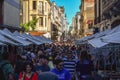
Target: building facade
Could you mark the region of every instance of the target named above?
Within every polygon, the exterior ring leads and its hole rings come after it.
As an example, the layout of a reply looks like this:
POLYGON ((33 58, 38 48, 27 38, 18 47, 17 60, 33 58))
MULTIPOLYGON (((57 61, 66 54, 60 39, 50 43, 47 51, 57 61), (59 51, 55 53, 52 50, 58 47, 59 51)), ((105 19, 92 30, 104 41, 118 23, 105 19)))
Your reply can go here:
POLYGON ((81 12, 81 17, 80 21, 81 29, 80 33, 82 36, 86 36, 91 35, 93 34, 93 30, 92 27, 93 29, 94 17, 94 0, 82 0, 80 8, 81 12))
POLYGON ((65 40, 68 32, 68 22, 65 14, 65 10, 63 6, 60 7, 61 15, 61 25, 62 23, 61 29, 62 35, 61 36, 61 40, 65 40))
MULTIPOLYGON (((53 1, 51 4, 51 33, 52 31, 51 38, 54 40, 58 40, 59 39, 60 40, 59 34, 60 35, 61 26, 62 26, 60 22, 61 20, 60 21, 60 16, 59 7, 57 7, 56 3, 53 1)), ((62 34, 62 33, 61 32, 61 34, 62 34)))
POLYGON ((120 1, 118 0, 108 0, 110 1, 104 0, 95 0, 95 26, 98 27, 99 27, 100 31, 103 31, 107 29, 111 29, 119 25, 120 25, 120 10, 119 5, 120 7, 120 1))
POLYGON ((19 8, 20 3, 19 0, 0 0, 0 24, 1 24, 0 28, 7 28, 12 31, 17 30, 23 30, 19 27, 20 23, 20 15, 19 17, 20 10, 20 6, 19 8))
POLYGON ((71 38, 75 39, 76 30, 75 29, 75 17, 76 16, 72 17, 72 23, 70 27, 71 38))
POLYGON ((76 36, 77 39, 81 37, 80 32, 80 28, 81 30, 80 25, 80 12, 77 12, 75 16, 75 26, 76 24, 75 28, 77 37, 76 36))
POLYGON ((72 32, 71 32, 73 37, 75 38, 73 39, 77 39, 81 37, 80 34, 80 28, 81 30, 80 25, 80 12, 77 12, 75 16, 73 17, 72 21, 72 25, 70 25, 74 28, 72 28, 72 32))
POLYGON ((35 18, 39 19, 38 20, 34 31, 30 31, 29 33, 33 35, 39 35, 48 34, 49 32, 50 36, 49 34, 48 38, 51 38, 51 27, 50 24, 51 26, 50 21, 51 23, 50 18, 50 4, 51 6, 50 0, 21 0, 21 8, 20 12, 21 10, 20 14, 21 18, 21 23, 26 23, 34 19, 35 18))
POLYGON ((54 40, 60 41, 62 38, 62 41, 65 36, 66 32, 67 31, 65 31, 68 26, 68 23, 66 17, 65 18, 64 7, 62 6, 58 7, 54 1, 51 3, 51 38, 54 40))

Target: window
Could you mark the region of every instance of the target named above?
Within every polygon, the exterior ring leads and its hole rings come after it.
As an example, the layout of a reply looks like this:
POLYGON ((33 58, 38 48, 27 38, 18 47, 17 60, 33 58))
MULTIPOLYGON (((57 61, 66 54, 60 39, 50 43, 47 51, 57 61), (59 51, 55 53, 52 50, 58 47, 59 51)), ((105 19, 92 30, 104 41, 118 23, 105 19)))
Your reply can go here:
POLYGON ((33 1, 33 9, 36 10, 36 1, 33 1))
POLYGON ((47 13, 47 3, 45 1, 45 10, 47 13))
POLYGON ((45 27, 47 27, 47 20, 45 16, 45 27))
POLYGON ((39 1, 39 6, 38 11, 41 15, 43 12, 43 2, 39 1))
POLYGON ((39 20, 39 26, 43 26, 43 17, 40 17, 39 20))

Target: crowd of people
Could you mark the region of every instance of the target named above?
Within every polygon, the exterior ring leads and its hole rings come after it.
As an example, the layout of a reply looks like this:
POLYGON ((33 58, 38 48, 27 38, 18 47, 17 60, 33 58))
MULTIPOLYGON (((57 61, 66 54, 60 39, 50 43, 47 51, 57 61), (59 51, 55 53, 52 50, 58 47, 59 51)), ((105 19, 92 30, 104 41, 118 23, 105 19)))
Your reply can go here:
POLYGON ((16 59, 12 61, 11 62, 10 58, 14 58, 15 57, 10 57, 10 55, 8 51, 3 51, 5 52, 1 54, 2 58, 0 64, 0 70, 1 68, 3 72, 3 76, 1 76, 6 78, 1 80, 95 80, 92 72, 94 71, 95 67, 93 63, 92 57, 91 56, 88 52, 88 51, 85 47, 81 46, 73 45, 72 43, 68 43, 64 42, 65 43, 59 43, 45 44, 41 46, 36 46, 32 47, 30 46, 26 47, 24 51, 18 54, 17 53, 13 53, 16 54, 16 59))

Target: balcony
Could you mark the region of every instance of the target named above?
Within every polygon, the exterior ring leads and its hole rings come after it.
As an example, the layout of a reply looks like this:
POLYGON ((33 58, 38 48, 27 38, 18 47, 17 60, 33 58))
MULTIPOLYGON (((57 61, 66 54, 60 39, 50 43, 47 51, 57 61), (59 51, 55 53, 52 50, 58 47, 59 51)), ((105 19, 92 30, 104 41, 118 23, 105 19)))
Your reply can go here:
POLYGON ((112 7, 113 4, 119 1, 120 0, 102 0, 102 2, 103 12, 107 10, 112 7))

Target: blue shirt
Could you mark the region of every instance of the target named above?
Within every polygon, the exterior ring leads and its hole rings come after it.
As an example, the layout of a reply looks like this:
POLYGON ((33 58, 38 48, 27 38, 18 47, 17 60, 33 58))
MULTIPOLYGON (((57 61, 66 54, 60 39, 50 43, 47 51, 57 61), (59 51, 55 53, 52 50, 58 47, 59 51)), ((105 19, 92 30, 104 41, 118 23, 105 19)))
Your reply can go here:
POLYGON ((51 72, 55 73, 58 77, 58 80, 71 80, 71 76, 69 71, 65 69, 61 70, 57 70, 56 68, 51 71, 51 72))

